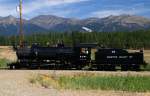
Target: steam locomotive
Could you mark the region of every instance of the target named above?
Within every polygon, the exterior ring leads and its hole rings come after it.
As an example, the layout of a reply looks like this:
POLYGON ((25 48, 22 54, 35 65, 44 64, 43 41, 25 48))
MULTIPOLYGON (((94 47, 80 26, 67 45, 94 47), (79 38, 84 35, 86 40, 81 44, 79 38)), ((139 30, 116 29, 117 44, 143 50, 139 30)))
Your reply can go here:
POLYGON ((36 69, 40 68, 40 69, 44 68, 48 69, 65 70, 63 69, 73 70, 75 69, 80 70, 84 69, 93 70, 104 70, 115 71, 119 66, 122 71, 133 70, 140 70, 141 65, 145 64, 144 63, 143 51, 141 50, 138 52, 128 52, 127 50, 114 48, 107 48, 101 47, 96 43, 83 43, 75 44, 71 47, 68 47, 61 43, 62 44, 56 44, 58 45, 54 47, 46 46, 41 46, 38 44, 34 44, 30 47, 24 46, 26 47, 14 47, 15 51, 16 49, 16 54, 18 59, 17 62, 9 64, 7 65, 11 68, 9 69, 19 69, 23 68, 32 69, 36 69))

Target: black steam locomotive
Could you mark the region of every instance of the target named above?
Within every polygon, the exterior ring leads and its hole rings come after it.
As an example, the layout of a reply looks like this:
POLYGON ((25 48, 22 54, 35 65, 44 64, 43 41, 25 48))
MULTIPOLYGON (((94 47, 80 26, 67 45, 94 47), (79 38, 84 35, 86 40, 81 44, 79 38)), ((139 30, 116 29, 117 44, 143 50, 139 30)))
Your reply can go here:
POLYGON ((129 52, 123 49, 109 48, 107 48, 99 47, 98 44, 94 43, 82 43, 78 44, 74 44, 74 46, 72 47, 67 47, 63 45, 65 44, 56 44, 58 45, 54 47, 46 46, 45 47, 38 45, 40 44, 34 44, 30 47, 24 47, 20 48, 14 47, 16 51, 17 57, 18 58, 17 62, 7 65, 11 68, 9 69, 18 69, 23 68, 32 69, 36 69, 40 68, 64 70, 65 69, 71 70, 75 69, 79 70, 83 69, 96 70, 107 70, 112 71, 116 70, 117 67, 120 67, 122 71, 133 70, 140 70, 141 65, 143 65, 144 64, 143 51, 129 53, 129 52))

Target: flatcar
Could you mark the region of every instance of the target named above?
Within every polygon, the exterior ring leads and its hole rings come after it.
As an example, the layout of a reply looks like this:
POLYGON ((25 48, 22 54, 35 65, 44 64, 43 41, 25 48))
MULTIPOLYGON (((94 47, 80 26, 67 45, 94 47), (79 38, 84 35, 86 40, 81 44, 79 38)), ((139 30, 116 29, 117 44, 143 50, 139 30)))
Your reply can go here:
POLYGON ((114 48, 103 48, 97 45, 99 44, 96 43, 81 43, 79 44, 75 44, 71 47, 64 46, 64 44, 56 44, 58 45, 54 47, 46 46, 41 46, 38 44, 34 44, 30 47, 21 47, 23 48, 14 47, 15 51, 16 49, 16 54, 18 59, 17 62, 9 64, 7 65, 11 68, 9 69, 22 69, 20 68, 35 69, 43 68, 46 69, 54 69, 61 70, 66 69, 71 70, 75 69, 80 70, 84 69, 93 70, 102 70, 115 71, 119 66, 123 71, 132 70, 140 70, 141 66, 145 64, 144 61, 144 54, 142 50, 141 50, 138 52, 128 52, 127 50, 114 48))

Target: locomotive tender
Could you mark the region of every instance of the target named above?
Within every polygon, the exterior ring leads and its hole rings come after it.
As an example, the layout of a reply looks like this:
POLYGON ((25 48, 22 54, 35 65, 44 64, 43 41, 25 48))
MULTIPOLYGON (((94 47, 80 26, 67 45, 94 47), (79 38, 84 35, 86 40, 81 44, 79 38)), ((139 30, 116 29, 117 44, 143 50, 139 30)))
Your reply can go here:
POLYGON ((93 43, 82 43, 78 44, 74 44, 74 46, 72 47, 67 47, 63 45, 65 44, 58 44, 57 47, 43 46, 41 46, 37 44, 32 45, 29 49, 29 47, 25 47, 19 48, 15 47, 16 51, 17 58, 18 58, 17 62, 7 65, 11 68, 9 69, 18 69, 22 68, 33 69, 43 68, 50 69, 54 69, 61 70, 66 69, 70 70, 75 69, 80 70, 86 68, 87 68, 90 70, 107 70, 112 71, 116 70, 116 67, 120 67, 122 71, 133 70, 140 70, 140 66, 144 64, 144 62, 143 51, 129 53, 129 52, 123 49, 111 48, 102 48, 97 45, 99 44, 93 43))

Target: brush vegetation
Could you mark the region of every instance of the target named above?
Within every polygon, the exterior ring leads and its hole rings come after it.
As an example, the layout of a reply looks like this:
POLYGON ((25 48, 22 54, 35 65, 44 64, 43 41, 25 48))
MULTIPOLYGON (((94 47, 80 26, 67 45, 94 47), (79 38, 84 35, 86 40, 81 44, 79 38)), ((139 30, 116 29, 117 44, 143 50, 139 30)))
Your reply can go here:
POLYGON ((89 90, 93 89, 96 90, 98 89, 103 90, 114 90, 119 91, 117 90, 124 91, 133 91, 137 92, 135 91, 141 92, 150 91, 150 82, 149 84, 150 79, 149 77, 133 76, 103 76, 105 77, 98 76, 86 77, 82 76, 73 78, 67 77, 63 76, 65 77, 61 77, 59 81, 61 86, 64 88, 68 89, 72 89, 89 90))
POLYGON ((5 59, 0 59, 0 68, 7 68, 7 64, 9 63, 9 60, 5 59))
POLYGON ((148 76, 127 76, 129 75, 123 76, 101 76, 95 75, 89 74, 91 75, 85 74, 77 74, 79 75, 68 76, 64 76, 54 77, 50 75, 45 75, 47 76, 41 75, 37 75, 36 77, 30 78, 30 82, 34 84, 38 84, 37 83, 46 88, 50 87, 54 87, 59 89, 63 89, 80 90, 109 90, 122 91, 139 92, 145 92, 150 91, 150 77, 148 76))

